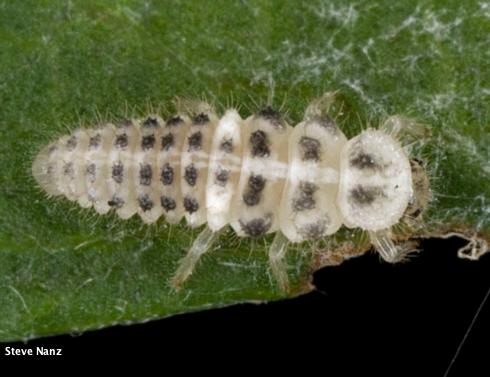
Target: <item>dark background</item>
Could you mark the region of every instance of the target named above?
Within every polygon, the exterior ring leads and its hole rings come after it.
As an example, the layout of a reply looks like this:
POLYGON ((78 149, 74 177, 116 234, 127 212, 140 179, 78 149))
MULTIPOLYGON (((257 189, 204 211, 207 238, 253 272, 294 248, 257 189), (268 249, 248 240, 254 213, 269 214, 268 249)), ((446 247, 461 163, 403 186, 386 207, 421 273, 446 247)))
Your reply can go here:
MULTIPOLYGON (((490 286, 490 256, 485 256, 478 262, 457 259, 456 250, 466 242, 452 237, 448 240, 427 240, 422 243, 424 251, 414 257, 407 263, 392 265, 381 263, 377 255, 369 254, 346 262, 341 266, 325 268, 315 274, 314 283, 319 290, 295 299, 258 305, 248 304, 182 315, 138 325, 114 327, 78 335, 54 337, 30 341, 27 346, 63 347, 63 359, 123 358, 144 357, 158 361, 164 369, 168 363, 179 363, 186 368, 200 364, 226 361, 245 366, 267 364, 285 366, 301 363, 305 366, 318 366, 325 372, 335 369, 348 375, 351 369, 361 367, 367 376, 385 369, 393 376, 406 375, 443 376, 455 354, 490 286)), ((484 305, 448 376, 490 376, 490 301, 484 305)), ((16 343, 11 346, 26 347, 24 343, 16 343)))

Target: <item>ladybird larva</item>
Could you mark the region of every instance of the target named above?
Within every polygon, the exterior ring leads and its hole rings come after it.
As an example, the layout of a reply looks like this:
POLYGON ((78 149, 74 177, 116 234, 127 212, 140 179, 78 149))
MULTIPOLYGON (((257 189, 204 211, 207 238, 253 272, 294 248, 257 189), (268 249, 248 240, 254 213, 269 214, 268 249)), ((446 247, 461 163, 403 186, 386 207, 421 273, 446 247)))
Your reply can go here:
POLYGON ((278 111, 269 106, 243 120, 235 109, 229 109, 220 119, 209 105, 200 103, 192 114, 177 114, 165 122, 157 116, 123 122, 119 127, 109 124, 93 129, 78 129, 41 149, 33 163, 32 172, 39 185, 50 195, 62 195, 84 207, 93 207, 101 215, 112 209, 124 220, 137 213, 145 223, 153 223, 163 216, 173 225, 184 217, 191 228, 207 224, 195 241, 171 280, 174 287, 179 288, 193 271, 201 255, 209 250, 221 231, 230 225, 238 236, 256 237, 275 232, 275 237, 269 251, 270 265, 281 289, 288 290, 286 267, 283 260, 289 242, 315 241, 333 234, 343 225, 360 228, 368 232, 375 247, 386 261, 396 262, 402 253, 392 242, 390 229, 400 221, 410 204, 415 202, 409 157, 388 126, 404 127, 403 118, 393 116, 379 129, 368 128, 349 141, 327 112, 336 93, 328 93, 308 107, 304 120, 295 127, 291 127, 278 111))

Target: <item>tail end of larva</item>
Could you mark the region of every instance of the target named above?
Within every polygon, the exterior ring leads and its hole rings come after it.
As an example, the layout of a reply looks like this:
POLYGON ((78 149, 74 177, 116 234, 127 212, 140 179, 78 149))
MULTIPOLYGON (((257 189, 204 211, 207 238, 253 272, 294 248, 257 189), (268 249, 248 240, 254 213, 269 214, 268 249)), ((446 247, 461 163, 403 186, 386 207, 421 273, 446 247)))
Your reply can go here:
POLYGON ((51 170, 52 168, 49 163, 49 158, 52 151, 53 145, 51 144, 42 148, 37 155, 33 162, 32 167, 32 174, 35 180, 40 187, 49 195, 59 195, 61 194, 57 188, 51 170))

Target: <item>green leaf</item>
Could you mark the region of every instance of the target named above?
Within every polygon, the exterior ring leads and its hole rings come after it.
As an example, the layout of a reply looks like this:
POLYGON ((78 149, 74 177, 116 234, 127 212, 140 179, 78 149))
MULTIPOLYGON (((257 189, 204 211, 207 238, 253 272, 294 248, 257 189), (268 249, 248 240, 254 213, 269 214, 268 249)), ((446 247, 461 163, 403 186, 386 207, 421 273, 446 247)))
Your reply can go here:
POLYGON ((342 126, 349 137, 359 132, 361 125, 375 124, 387 114, 402 114, 430 127, 432 136, 415 154, 427 164, 434 197, 424 218, 424 226, 405 235, 405 239, 457 233, 479 243, 482 254, 485 242, 490 242, 490 34, 490 6, 482 1, 436 1, 402 2, 386 1, 191 1, 0 1, 0 342, 98 328, 115 324, 159 318, 177 313, 250 301, 274 300, 308 291, 312 271, 321 265, 338 262, 369 247, 361 237, 350 239, 347 229, 322 246, 297 245, 287 254, 292 291, 285 295, 276 288, 268 270, 266 250, 272 239, 240 240, 230 232, 221 237, 216 248, 204 257, 184 289, 173 294, 167 282, 199 231, 180 226, 168 226, 162 221, 146 227, 137 217, 125 222, 112 215, 103 218, 64 199, 48 199, 35 185, 29 171, 33 157, 40 147, 80 124, 87 126, 129 114, 145 114, 150 104, 167 108, 176 95, 188 98, 205 97, 221 111, 229 104, 240 106, 243 117, 252 113, 273 94, 275 105, 282 105, 292 123, 299 122, 308 103, 326 91, 337 90, 342 93, 349 116, 342 126))

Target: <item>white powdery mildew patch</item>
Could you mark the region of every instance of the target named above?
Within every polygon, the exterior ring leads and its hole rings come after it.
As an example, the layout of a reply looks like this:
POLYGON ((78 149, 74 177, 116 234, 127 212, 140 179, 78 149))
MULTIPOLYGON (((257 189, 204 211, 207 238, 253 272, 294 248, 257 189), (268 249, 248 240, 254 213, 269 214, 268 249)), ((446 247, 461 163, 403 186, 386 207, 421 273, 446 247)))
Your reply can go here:
POLYGON ((487 175, 490 175, 490 148, 479 148, 474 139, 468 136, 463 135, 455 130, 450 128, 445 128, 447 129, 443 129, 443 133, 449 140, 448 144, 448 148, 456 153, 461 153, 473 160, 475 166, 482 167, 482 172, 487 175), (484 153, 486 149, 486 154, 484 153))
POLYGON ((311 12, 321 20, 333 20, 339 23, 344 27, 350 27, 354 25, 357 21, 359 17, 359 12, 356 8, 355 4, 335 4, 331 2, 322 2, 319 4, 309 4, 309 8, 311 12))
POLYGON ((177 271, 172 283, 178 288, 191 274, 200 255, 209 250, 221 231, 230 225, 238 236, 258 237, 275 231, 276 235, 269 254, 272 269, 284 289, 287 278, 282 260, 290 242, 316 241, 336 232, 342 224, 368 231, 373 243, 387 261, 398 261, 399 253, 391 241, 391 227, 399 222, 413 195, 410 162, 395 135, 412 123, 400 117, 390 117, 379 130, 370 128, 348 141, 333 119, 324 111, 333 103, 336 93, 328 93, 307 108, 304 122, 292 128, 279 112, 268 106, 244 120, 231 108, 220 119, 210 106, 202 103, 190 116, 179 114, 165 121, 153 115, 145 119, 126 121, 119 128, 110 124, 94 129, 79 129, 42 149, 33 164, 32 172, 39 185, 51 195, 63 195, 85 207, 92 207, 102 215, 112 208, 124 220, 137 213, 145 223, 153 223, 164 215, 169 223, 177 223, 184 215, 188 225, 194 227, 207 224, 177 271))
POLYGON ((480 2, 479 5, 479 10, 478 14, 490 19, 490 2, 480 2))

